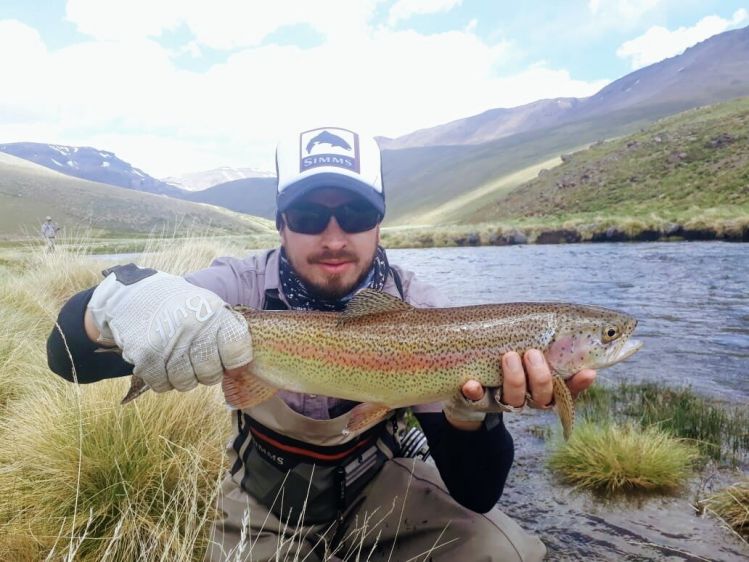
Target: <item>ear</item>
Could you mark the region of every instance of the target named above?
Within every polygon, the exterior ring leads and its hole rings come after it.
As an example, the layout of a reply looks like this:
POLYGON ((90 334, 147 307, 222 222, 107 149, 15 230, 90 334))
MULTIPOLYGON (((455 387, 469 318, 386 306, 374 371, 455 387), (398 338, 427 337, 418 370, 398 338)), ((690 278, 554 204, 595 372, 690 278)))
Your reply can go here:
POLYGON ((380 223, 378 223, 376 227, 376 234, 377 244, 379 245, 381 244, 381 240, 380 223))

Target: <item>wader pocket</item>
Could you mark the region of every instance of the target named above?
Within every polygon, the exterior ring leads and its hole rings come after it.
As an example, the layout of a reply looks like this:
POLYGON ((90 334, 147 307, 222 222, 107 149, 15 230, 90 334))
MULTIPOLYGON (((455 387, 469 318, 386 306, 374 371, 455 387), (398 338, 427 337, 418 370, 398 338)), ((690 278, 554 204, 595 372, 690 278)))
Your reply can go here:
POLYGON ((244 454, 245 475, 241 483, 243 489, 253 496, 280 519, 296 526, 300 521, 305 525, 322 523, 334 520, 356 497, 382 467, 388 457, 372 442, 365 447, 356 447, 354 452, 334 461, 305 457, 296 446, 293 454, 263 440, 253 431, 253 438, 244 454))

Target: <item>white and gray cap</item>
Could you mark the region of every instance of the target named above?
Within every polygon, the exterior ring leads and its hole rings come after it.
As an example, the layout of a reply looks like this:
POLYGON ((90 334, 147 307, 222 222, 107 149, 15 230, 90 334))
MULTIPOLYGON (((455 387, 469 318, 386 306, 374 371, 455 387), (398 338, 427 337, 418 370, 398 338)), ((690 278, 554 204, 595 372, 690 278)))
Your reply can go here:
POLYGON ((279 142, 276 149, 277 187, 276 203, 278 212, 282 213, 299 198, 316 189, 324 187, 334 187, 351 191, 366 200, 384 215, 385 203, 380 150, 376 140, 372 137, 342 127, 319 127, 290 135, 279 142))

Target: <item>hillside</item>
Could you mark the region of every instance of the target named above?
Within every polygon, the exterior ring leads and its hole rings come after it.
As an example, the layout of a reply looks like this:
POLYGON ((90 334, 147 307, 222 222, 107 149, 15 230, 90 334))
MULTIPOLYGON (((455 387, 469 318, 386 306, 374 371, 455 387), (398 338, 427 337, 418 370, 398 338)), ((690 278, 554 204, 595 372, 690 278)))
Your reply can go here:
POLYGON ((454 213, 451 218, 465 224, 489 221, 543 218, 561 220, 573 217, 619 216, 636 218, 657 215, 676 224, 686 216, 697 216, 704 211, 721 209, 726 213, 749 214, 749 97, 738 100, 691 110, 658 121, 637 133, 609 142, 597 143, 590 148, 565 156, 563 164, 541 172, 538 177, 497 198, 475 210, 454 213))
POLYGON ((276 177, 258 177, 239 179, 215 185, 207 189, 186 194, 183 198, 192 201, 221 206, 241 213, 245 213, 273 220, 275 216, 276 177))
POLYGON ((557 157, 564 153, 596 141, 618 135, 631 133, 652 122, 654 116, 623 110, 600 118, 571 123, 548 129, 517 134, 479 145, 429 147, 383 151, 384 178, 388 197, 388 214, 387 221, 388 225, 424 224, 424 215, 474 190, 481 190, 489 200, 497 196, 489 187, 498 179, 557 157))
POLYGON ((700 105, 705 105, 749 95, 749 27, 717 34, 687 49, 680 55, 672 57, 630 73, 607 85, 594 95, 587 98, 562 98, 539 100, 519 107, 491 109, 483 113, 414 132, 394 139, 382 138, 380 142, 383 148, 396 149, 430 146, 480 144, 510 135, 548 128, 628 109, 640 110, 645 114, 663 116, 700 105))
POLYGON ((267 221, 218 208, 130 190, 71 177, 7 154, 0 153, 0 237, 17 237, 26 234, 36 235, 45 215, 51 215, 67 232, 90 228, 102 234, 145 234, 163 228, 170 232, 190 229, 208 233, 259 233, 272 232, 273 226, 267 221))
POLYGON ((572 99, 544 100, 509 110, 495 110, 437 127, 416 132, 393 142, 383 139, 383 166, 389 206, 387 224, 393 226, 434 223, 436 210, 451 206, 454 200, 472 194, 480 193, 484 203, 471 195, 474 210, 502 195, 511 186, 499 179, 514 174, 519 174, 548 160, 592 143, 634 133, 659 119, 691 108, 749 95, 749 27, 719 34, 688 49, 682 54, 638 70, 611 83, 594 96, 581 100, 572 99), (486 141, 494 135, 500 137, 486 141))

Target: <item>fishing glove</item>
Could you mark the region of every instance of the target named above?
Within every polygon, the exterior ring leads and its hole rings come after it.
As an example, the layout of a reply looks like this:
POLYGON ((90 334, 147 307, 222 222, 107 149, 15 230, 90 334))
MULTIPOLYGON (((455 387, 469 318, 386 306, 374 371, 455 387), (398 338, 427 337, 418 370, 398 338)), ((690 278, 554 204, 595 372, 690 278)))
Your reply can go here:
POLYGON ((460 393, 443 404, 443 411, 448 418, 457 421, 467 421, 476 422, 483 421, 486 417, 486 412, 476 408, 479 407, 488 407, 489 403, 489 392, 485 392, 484 397, 479 401, 471 401, 460 393))
POLYGON ((98 342, 105 346, 114 344, 121 349, 123 358, 134 365, 133 374, 140 376, 154 391, 161 392, 173 389, 184 391, 194 388, 198 383, 209 385, 221 382, 224 370, 243 366, 252 360, 251 338, 245 319, 210 291, 191 284, 181 277, 129 264, 104 270, 105 279, 93 292, 88 308, 101 335, 98 342))

